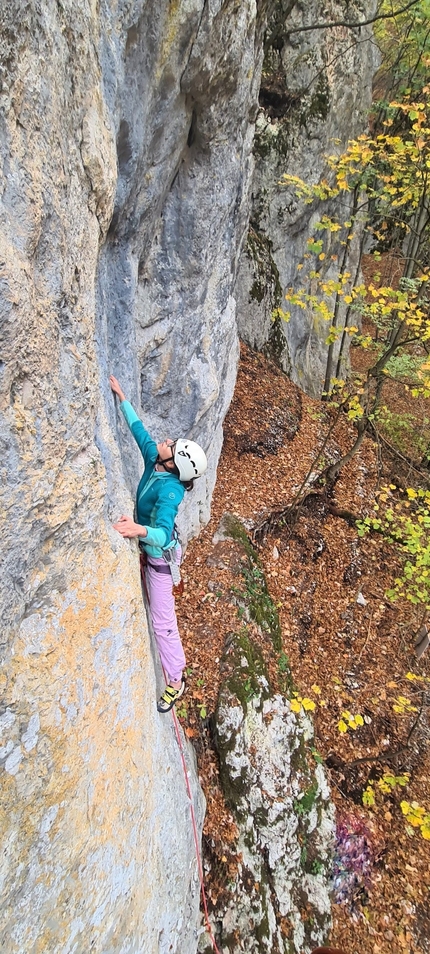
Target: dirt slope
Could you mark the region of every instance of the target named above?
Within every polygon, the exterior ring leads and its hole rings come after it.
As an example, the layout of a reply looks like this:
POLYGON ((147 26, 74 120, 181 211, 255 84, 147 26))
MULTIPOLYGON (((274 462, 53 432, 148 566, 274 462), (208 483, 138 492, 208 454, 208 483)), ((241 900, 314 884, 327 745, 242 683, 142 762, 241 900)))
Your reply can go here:
MULTIPOLYGON (((238 623, 226 609, 223 594, 235 581, 227 560, 224 568, 211 566, 212 538, 225 511, 241 517, 251 532, 273 513, 270 530, 258 547, 271 595, 280 610, 284 654, 288 656, 298 693, 315 703, 316 746, 327 767, 338 818, 338 840, 334 875, 333 930, 329 941, 349 954, 401 954, 430 952, 430 851, 418 828, 407 825, 399 804, 404 799, 430 810, 428 702, 430 682, 406 677, 408 673, 430 678, 430 650, 418 662, 412 649, 420 615, 410 604, 391 603, 384 595, 397 569, 391 548, 381 537, 360 539, 352 522, 337 512, 367 513, 380 479, 389 480, 389 462, 381 468, 375 444, 366 439, 359 454, 342 473, 330 498, 321 492, 308 498, 292 522, 277 523, 276 514, 290 504, 312 466, 331 421, 326 406, 305 396, 271 363, 243 347, 235 397, 225 424, 225 438, 210 522, 198 539, 189 545, 183 567, 185 591, 176 604, 189 666, 188 689, 179 716, 197 751, 201 780, 208 802, 205 836, 208 900, 219 898, 230 865, 234 866, 234 824, 218 786, 217 763, 211 740, 210 717, 215 707, 219 682, 218 665, 227 634, 238 623), (410 784, 381 792, 376 783, 384 774, 398 778, 410 773, 410 784), (342 733, 337 726, 344 712, 361 716, 361 725, 342 733), (363 807, 362 794, 372 779, 377 793, 377 810, 363 807), (400 696, 410 701, 400 713, 393 710, 400 696)), ((322 464, 335 459, 350 443, 351 424, 342 418, 324 451, 322 464)), ((274 678, 281 678, 282 662, 274 678)))

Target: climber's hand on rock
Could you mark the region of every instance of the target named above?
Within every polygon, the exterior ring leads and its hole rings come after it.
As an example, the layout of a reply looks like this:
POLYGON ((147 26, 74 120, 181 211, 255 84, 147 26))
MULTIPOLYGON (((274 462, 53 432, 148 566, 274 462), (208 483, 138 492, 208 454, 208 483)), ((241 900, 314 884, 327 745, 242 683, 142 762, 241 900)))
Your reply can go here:
POLYGON ((130 517, 124 515, 120 517, 117 523, 113 524, 113 528, 119 532, 124 538, 133 538, 139 536, 146 536, 146 529, 142 526, 135 523, 130 517))
POLYGON ((112 390, 119 397, 121 402, 126 399, 121 387, 117 379, 112 375, 109 378, 109 383, 112 390))

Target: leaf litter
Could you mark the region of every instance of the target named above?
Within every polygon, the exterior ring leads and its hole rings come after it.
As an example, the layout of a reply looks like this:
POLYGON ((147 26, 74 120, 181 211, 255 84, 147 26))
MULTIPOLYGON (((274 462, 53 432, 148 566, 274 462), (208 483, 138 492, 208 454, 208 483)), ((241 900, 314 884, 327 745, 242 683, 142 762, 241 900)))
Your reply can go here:
MULTIPOLYGON (((293 524, 270 522, 270 516, 290 505, 311 468, 331 420, 328 406, 303 394, 271 361, 242 345, 235 395, 224 426, 224 444, 218 470, 209 523, 187 549, 183 565, 184 593, 177 601, 178 618, 188 662, 188 687, 177 714, 196 751, 200 780, 208 803, 203 835, 205 878, 210 909, 221 903, 227 878, 234 875, 238 861, 235 850, 236 828, 234 818, 222 795, 211 728, 220 682, 220 664, 226 639, 238 627, 238 609, 231 596, 238 579, 237 555, 226 541, 213 542, 224 513, 236 515, 252 531, 269 517, 269 531, 258 547, 270 595, 280 614, 283 653, 288 660, 300 698, 314 702, 315 747, 326 769, 337 814, 337 840, 333 874, 333 929, 327 941, 348 954, 428 954, 430 931, 430 866, 428 844, 405 820, 399 805, 404 798, 430 809, 430 777, 428 703, 430 652, 416 660, 413 643, 419 628, 417 610, 406 602, 391 603, 385 595, 395 573, 395 555, 382 536, 359 538, 354 525, 335 511, 365 514, 381 480, 381 463, 375 442, 366 438, 357 457, 346 465, 335 485, 335 506, 329 509, 323 495, 298 508, 293 524), (409 791, 396 787, 380 797, 375 810, 364 807, 362 799, 365 789, 386 774, 410 773, 409 791), (408 698, 411 708, 396 713, 399 697, 408 698), (339 732, 340 720, 347 730, 339 732)), ((351 445, 351 422, 341 418, 324 453, 329 463, 351 445)), ((282 690, 282 673, 271 664, 274 684, 282 690)))

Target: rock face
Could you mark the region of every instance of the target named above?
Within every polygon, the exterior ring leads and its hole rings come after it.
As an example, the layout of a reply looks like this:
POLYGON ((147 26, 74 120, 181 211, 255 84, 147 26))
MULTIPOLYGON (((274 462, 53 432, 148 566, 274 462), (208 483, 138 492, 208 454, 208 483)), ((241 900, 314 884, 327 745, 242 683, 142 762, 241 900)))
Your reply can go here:
MULTIPOLYGON (((238 864, 236 877, 229 873, 228 884, 214 889, 222 899, 214 913, 219 949, 234 954, 245 950, 251 954, 265 954, 271 950, 289 954, 309 951, 327 937, 331 922, 331 874, 334 839, 334 812, 322 763, 313 745, 313 728, 309 717, 296 696, 287 657, 283 652, 278 612, 269 595, 262 567, 242 525, 231 515, 225 514, 216 534, 210 564, 215 567, 227 560, 230 568, 236 567, 237 583, 230 592, 243 624, 228 636, 221 665, 221 686, 213 724, 213 732, 219 759, 221 784, 239 833, 234 846, 238 864), (278 670, 278 690, 273 690, 269 673, 278 670)), ((211 947, 205 934, 201 936, 198 951, 209 954, 211 947)))
MULTIPOLYGON (((252 185, 251 228, 242 254, 236 290, 240 336, 254 348, 268 350, 294 381, 310 394, 320 396, 324 384, 329 323, 316 315, 315 310, 287 304, 283 298, 290 287, 303 287, 312 294, 316 293, 316 282, 308 274, 315 266, 323 279, 336 278, 342 260, 345 238, 349 231, 330 234, 324 263, 306 260, 307 241, 314 236, 314 225, 325 213, 342 222, 348 220, 353 197, 344 194, 328 206, 315 201, 310 206, 297 199, 293 189, 279 184, 284 173, 299 176, 308 183, 316 183, 327 171, 326 156, 336 151, 342 152, 347 141, 365 131, 371 99, 371 85, 377 62, 370 26, 352 29, 343 24, 369 20, 376 5, 356 2, 346 5, 335 0, 322 4, 290 3, 286 1, 277 5, 270 21, 267 35, 254 148, 255 168, 252 185), (272 320, 272 312, 280 306, 291 313, 290 321, 272 320), (313 24, 339 23, 330 29, 310 29, 313 24)), ((348 249, 346 268, 355 278, 361 234, 358 226, 348 249)), ((342 327, 345 309, 340 308, 337 326, 342 327)))
POLYGON ((186 434, 201 442, 209 454, 209 472, 186 502, 182 524, 188 534, 208 519, 210 498, 222 441, 222 423, 234 389, 238 355, 238 342, 232 293, 242 239, 247 226, 252 144, 262 57, 261 33, 263 9, 258 12, 255 0, 207 3, 197 0, 181 3, 145 4, 145 12, 136 10, 133 18, 129 16, 125 47, 114 49, 106 37, 104 81, 112 91, 112 106, 117 114, 118 186, 110 231, 100 256, 98 279, 99 338, 104 356, 142 406, 147 421, 155 433, 186 434), (151 37, 152 57, 148 51, 148 31, 151 37))
MULTIPOLYGON (((183 524, 189 534, 206 519, 221 441, 221 424, 233 390, 238 350, 232 287, 247 210, 253 128, 261 60, 261 8, 252 0, 234 2, 115 0, 35 3, 15 0, 0 5, 1 94, 1 425, 2 562, 0 584, 2 631, 1 705, 2 841, 2 951, 16 952, 190 954, 195 950, 199 895, 189 805, 171 717, 159 717, 154 707, 160 672, 152 654, 141 595, 136 551, 110 528, 113 519, 132 510, 132 494, 141 465, 115 408, 106 377, 113 371, 155 435, 190 433, 209 450, 210 472, 189 500, 183 524)), ((198 826, 202 826, 203 802, 194 766, 189 762, 198 826)))
POLYGON ((306 756, 306 746, 313 737, 311 722, 303 713, 298 721, 287 700, 279 695, 268 695, 268 684, 261 677, 261 690, 243 704, 228 690, 223 693, 217 710, 217 737, 223 777, 228 777, 228 791, 239 826, 238 850, 241 856, 237 880, 231 890, 231 900, 222 918, 222 937, 230 952, 240 952, 242 940, 246 937, 248 954, 261 954, 273 950, 284 952, 309 950, 327 936, 330 924, 330 896, 327 889, 334 829, 334 815, 327 783, 321 765, 315 764, 312 771, 306 756))
MULTIPOLYGON (((183 509, 182 528, 189 536, 207 519, 222 436, 222 421, 233 391, 238 353, 234 286, 247 215, 265 20, 278 5, 268 0, 60 0, 11 0, 0 7, 0 142, 1 260, 0 458, 2 510, 0 763, 2 775, 1 947, 9 954, 52 951, 56 954, 193 954, 197 947, 198 887, 188 800, 171 718, 158 717, 154 704, 161 677, 146 625, 135 549, 111 530, 114 519, 130 510, 140 462, 109 391, 107 377, 113 372, 155 436, 191 435, 207 448, 210 467, 183 509)), ((191 757, 188 753, 197 823, 202 826, 203 801, 191 757)), ((254 723, 260 725, 264 712, 252 706, 254 723)))

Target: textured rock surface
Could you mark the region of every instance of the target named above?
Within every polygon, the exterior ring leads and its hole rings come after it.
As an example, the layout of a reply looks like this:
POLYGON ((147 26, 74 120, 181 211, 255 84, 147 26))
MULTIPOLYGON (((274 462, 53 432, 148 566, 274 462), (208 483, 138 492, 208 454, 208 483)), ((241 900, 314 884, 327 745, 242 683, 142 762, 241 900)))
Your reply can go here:
POLYGON ((241 857, 237 879, 230 887, 231 901, 222 915, 221 942, 229 952, 242 951, 244 937, 248 954, 261 954, 273 950, 302 953, 310 950, 327 936, 331 920, 328 872, 331 868, 334 824, 334 811, 322 766, 309 758, 313 733, 310 721, 304 713, 298 717, 290 710, 290 702, 281 695, 271 695, 265 675, 259 674, 256 685, 249 658, 240 645, 232 643, 227 653, 237 656, 233 677, 227 679, 220 697, 216 718, 216 736, 225 791, 239 827, 238 851, 241 857))
MULTIPOLYGON (((237 824, 238 836, 226 846, 226 854, 234 854, 238 867, 230 865, 223 875, 219 870, 220 859, 208 849, 207 865, 214 865, 212 880, 215 929, 219 950, 229 954, 264 954, 274 951, 284 954, 306 954, 327 938, 331 922, 331 878, 334 838, 334 809, 321 760, 313 747, 313 727, 303 708, 296 702, 297 714, 292 710, 293 682, 286 654, 282 650, 282 637, 278 611, 270 596, 262 566, 241 522, 231 514, 225 513, 213 539, 214 548, 208 561, 213 568, 229 565, 235 581, 228 592, 241 624, 227 636, 221 666, 220 690, 212 727, 219 758, 220 780, 226 801, 237 824), (277 672, 278 692, 273 690, 269 673, 277 672)), ((211 954, 210 938, 202 934, 198 949, 201 954, 211 954)))
POLYGON ((204 3, 200 0, 189 0, 185 3, 150 4, 151 12, 130 18, 125 53, 118 66, 119 52, 108 48, 105 78, 115 68, 119 181, 112 224, 99 260, 99 294, 100 338, 118 377, 130 383, 131 397, 140 400, 149 425, 155 433, 193 436, 209 451, 209 473, 186 499, 181 527, 194 530, 209 516, 209 505, 222 439, 222 422, 234 389, 238 355, 238 342, 232 293, 241 242, 247 226, 252 143, 262 56, 261 31, 255 0, 204 3), (148 29, 156 51, 151 59, 148 55, 148 29))
MULTIPOLYGON (((113 518, 132 509, 131 494, 139 470, 138 457, 115 410, 106 375, 114 371, 156 435, 190 433, 209 448, 210 473, 189 502, 184 524, 188 533, 206 518, 221 437, 221 424, 234 384, 238 348, 231 291, 246 213, 252 131, 261 57, 256 2, 105 0, 48 0, 45 4, 16 0, 0 5, 1 109, 1 426, 2 562, 0 579, 2 666, 1 748, 2 818, 2 950, 16 952, 191 954, 197 945, 198 889, 188 801, 170 716, 164 720, 155 712, 156 676, 141 598, 136 552, 110 529, 113 518)), ((204 809, 194 767, 191 772, 199 827, 204 809)))
MULTIPOLYGON (((251 227, 243 253, 236 289, 240 335, 253 347, 269 349, 296 383, 313 395, 321 395, 327 355, 328 324, 307 310, 284 303, 286 289, 299 283, 312 293, 316 292, 315 283, 306 277, 309 264, 298 274, 297 265, 302 263, 307 241, 323 210, 317 203, 309 206, 296 199, 294 192, 278 185, 284 172, 299 176, 308 182, 317 182, 326 169, 325 158, 366 128, 376 56, 370 27, 352 30, 344 26, 295 33, 316 23, 356 22, 370 19, 375 3, 356 2, 345 4, 336 0, 325 3, 289 3, 277 3, 268 32, 254 150, 256 166, 252 184, 251 227), (271 322, 272 310, 280 305, 292 312, 289 323, 271 322)), ((333 233, 325 264, 318 267, 327 278, 335 276, 330 256, 339 254, 338 237, 333 233)), ((347 270, 354 276, 357 264, 359 229, 348 256, 347 270)), ((347 221, 349 197, 342 196, 342 205, 335 204, 328 213, 347 221)))
MULTIPOLYGON (((222 422, 233 389, 238 351, 233 289, 244 230, 252 168, 251 150, 261 65, 264 18, 276 4, 261 0, 78 0, 13 0, 0 3, 0 149, 1 253, 0 460, 2 536, 0 583, 1 619, 1 712, 2 855, 1 866, 2 921, 0 943, 7 954, 53 951, 57 954, 193 954, 197 945, 198 891, 188 803, 172 724, 154 711, 158 665, 153 657, 141 597, 136 551, 111 530, 112 520, 130 509, 140 461, 116 409, 106 381, 109 372, 115 373, 156 437, 188 433, 209 449, 209 476, 188 496, 181 524, 188 535, 206 519, 222 435, 222 422), (172 848, 181 865, 171 866, 172 848)), ((194 766, 190 768, 199 827, 204 809, 194 766)))

